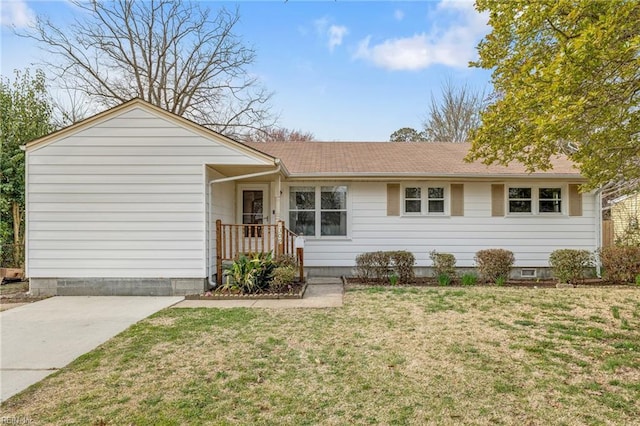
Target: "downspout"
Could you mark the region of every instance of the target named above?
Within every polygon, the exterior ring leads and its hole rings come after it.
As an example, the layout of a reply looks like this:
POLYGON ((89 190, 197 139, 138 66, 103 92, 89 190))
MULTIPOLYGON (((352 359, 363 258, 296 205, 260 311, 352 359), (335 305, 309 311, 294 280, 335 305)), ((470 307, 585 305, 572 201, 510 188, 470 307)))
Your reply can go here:
MULTIPOLYGON (((212 192, 213 184, 226 182, 250 178, 265 176, 278 173, 281 171, 281 166, 280 159, 276 158, 274 161, 277 167, 273 170, 242 175, 222 178, 210 180, 208 183, 209 211, 208 225, 209 229, 207 243, 210 247, 210 230, 213 217, 212 198, 212 192)), ((210 269, 207 279, 210 287, 215 287, 216 283, 212 281, 212 272, 210 269)), ((209 246, 209 255, 211 251, 209 246)), ((280 181, 279 175, 277 180, 280 181)))
POLYGON ((598 210, 597 208, 598 216, 596 222, 596 237, 596 251, 595 249, 596 257, 596 273, 598 278, 602 278, 601 268, 601 264, 599 254, 599 250, 602 246, 602 188, 599 188, 596 192, 596 201, 598 204, 598 210))

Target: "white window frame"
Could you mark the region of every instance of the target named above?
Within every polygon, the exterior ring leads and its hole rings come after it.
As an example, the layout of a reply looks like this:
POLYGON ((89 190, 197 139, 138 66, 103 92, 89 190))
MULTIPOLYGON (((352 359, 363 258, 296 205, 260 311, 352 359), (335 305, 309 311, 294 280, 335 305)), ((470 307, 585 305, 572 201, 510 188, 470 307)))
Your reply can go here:
MULTIPOLYGON (((343 183, 325 182, 319 184, 311 183, 305 183, 301 182, 287 186, 287 210, 286 221, 287 227, 292 228, 290 221, 290 211, 304 211, 291 208, 290 201, 290 194, 292 189, 296 188, 305 187, 314 188, 315 194, 315 207, 314 211, 315 225, 315 231, 314 235, 302 235, 306 238, 319 239, 349 239, 351 230, 351 217, 352 213, 351 198, 349 195, 351 189, 349 185, 343 183), (346 212, 346 235, 321 235, 322 229, 322 212, 346 212), (346 187, 346 192, 345 209, 332 210, 322 209, 321 197, 322 187, 334 187, 337 186, 346 187)), ((303 210, 306 211, 313 211, 311 210, 303 210)))
MULTIPOLYGON (((567 216, 568 200, 568 186, 565 184, 559 184, 549 183, 547 184, 538 184, 534 185, 518 184, 505 185, 505 211, 507 216, 540 216, 545 217, 550 216, 554 217, 563 216, 567 216), (510 200, 520 200, 518 199, 511 199, 509 196, 509 189, 524 188, 531 189, 531 212, 510 212, 510 200), (540 189, 556 189, 560 189, 560 200, 561 212, 540 212, 540 189)), ((553 199, 545 199, 544 200, 552 201, 553 199)), ((530 199, 521 199, 525 201, 530 199)))
POLYGON ((402 216, 416 216, 423 217, 427 216, 432 217, 445 217, 450 215, 450 183, 432 182, 415 182, 407 183, 402 185, 402 216), (420 212, 406 212, 406 201, 411 200, 418 200, 414 198, 406 198, 406 188, 420 188, 421 197, 420 198, 420 212), (435 201, 440 200, 444 201, 444 212, 433 212, 429 211, 429 200, 435 201), (429 198, 429 188, 443 188, 443 198, 429 198))

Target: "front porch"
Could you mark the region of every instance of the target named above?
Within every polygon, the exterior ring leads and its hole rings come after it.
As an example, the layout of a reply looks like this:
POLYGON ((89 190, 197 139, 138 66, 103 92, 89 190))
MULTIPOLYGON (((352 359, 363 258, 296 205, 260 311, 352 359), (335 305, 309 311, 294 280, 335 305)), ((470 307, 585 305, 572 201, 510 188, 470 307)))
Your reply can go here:
POLYGON ((223 263, 235 260, 241 254, 247 255, 251 253, 264 252, 272 252, 275 259, 284 256, 290 256, 294 258, 298 267, 300 280, 304 279, 304 262, 303 249, 299 239, 296 245, 297 235, 285 227, 284 221, 279 221, 274 224, 224 224, 219 218, 216 222, 216 285, 222 285, 223 263))

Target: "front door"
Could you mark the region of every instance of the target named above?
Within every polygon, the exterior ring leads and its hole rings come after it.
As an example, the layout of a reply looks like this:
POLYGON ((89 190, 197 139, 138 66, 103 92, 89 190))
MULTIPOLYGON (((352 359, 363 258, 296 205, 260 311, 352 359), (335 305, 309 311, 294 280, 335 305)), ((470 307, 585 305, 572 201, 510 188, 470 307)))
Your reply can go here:
MULTIPOLYGON (((241 223, 245 225, 256 225, 268 223, 268 204, 267 185, 256 185, 254 186, 245 186, 239 187, 239 195, 240 199, 239 206, 240 207, 241 223)), ((261 237, 261 228, 253 229, 245 228, 245 237, 261 237)))

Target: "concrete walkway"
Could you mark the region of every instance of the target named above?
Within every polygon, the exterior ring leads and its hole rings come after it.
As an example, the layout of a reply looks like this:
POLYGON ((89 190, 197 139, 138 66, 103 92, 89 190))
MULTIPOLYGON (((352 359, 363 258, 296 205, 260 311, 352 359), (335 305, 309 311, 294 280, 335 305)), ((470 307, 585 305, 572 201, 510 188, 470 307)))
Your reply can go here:
POLYGON ((51 298, 11 309, 0 313, 0 401, 3 401, 63 367, 81 355, 90 351, 135 323, 158 311, 181 301, 184 297, 126 297, 122 296, 82 297, 65 296, 51 298))
POLYGON ((173 306, 175 308, 195 308, 199 307, 222 308, 250 307, 255 308, 326 308, 341 307, 343 302, 343 284, 341 278, 310 278, 308 281, 308 286, 303 299, 250 300, 185 300, 173 306))

